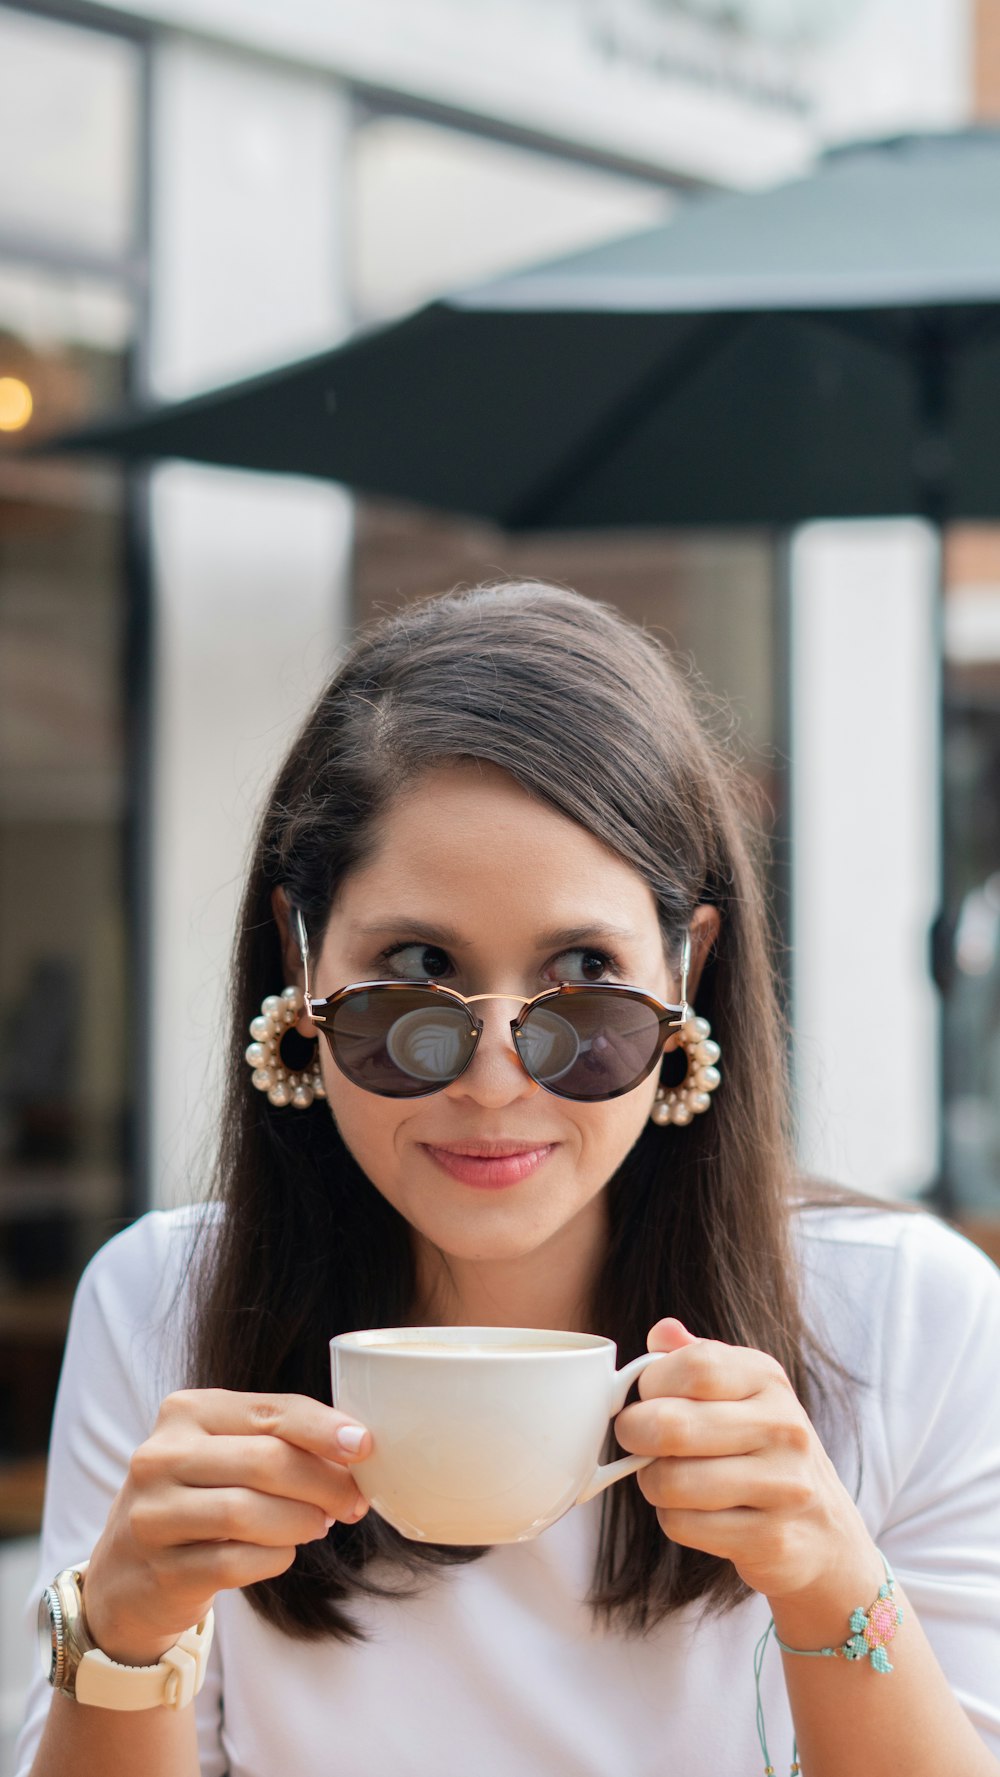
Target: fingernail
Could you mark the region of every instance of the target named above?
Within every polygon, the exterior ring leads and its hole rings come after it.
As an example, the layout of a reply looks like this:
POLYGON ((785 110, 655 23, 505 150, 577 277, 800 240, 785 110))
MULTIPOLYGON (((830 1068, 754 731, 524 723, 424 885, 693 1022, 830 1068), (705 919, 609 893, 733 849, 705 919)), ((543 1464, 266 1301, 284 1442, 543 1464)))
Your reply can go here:
POLYGON ((325 1529, 327 1533, 330 1530, 336 1521, 334 1517, 328 1517, 325 1521, 325 1529))
POLYGON ((339 1428, 336 1436, 336 1440, 340 1447, 346 1451, 356 1453, 360 1449, 366 1435, 365 1427, 353 1425, 347 1425, 339 1428))

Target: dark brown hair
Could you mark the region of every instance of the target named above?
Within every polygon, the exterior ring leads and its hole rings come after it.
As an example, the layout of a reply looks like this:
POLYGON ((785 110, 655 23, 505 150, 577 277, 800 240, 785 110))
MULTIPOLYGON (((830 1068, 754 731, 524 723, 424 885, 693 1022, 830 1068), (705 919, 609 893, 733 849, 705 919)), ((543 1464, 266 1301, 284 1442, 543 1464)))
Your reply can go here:
MULTIPOLYGON (((318 947, 339 885, 373 846, 377 817, 417 776, 440 761, 478 760, 503 768, 527 790, 585 827, 639 872, 654 892, 667 953, 676 961, 682 933, 701 902, 720 909, 721 933, 701 979, 697 1002, 722 1047, 723 1084, 707 1113, 683 1128, 648 1125, 608 1186, 612 1236, 592 1306, 593 1324, 617 1342, 621 1363, 644 1351, 647 1330, 669 1312, 701 1335, 773 1353, 810 1411, 826 1388, 798 1301, 789 1202, 793 1183, 784 1036, 776 994, 757 841, 748 835, 755 800, 732 757, 699 715, 689 678, 654 639, 606 606, 543 584, 518 582, 440 597, 408 609, 362 634, 312 710, 278 775, 261 821, 240 916, 233 980, 230 1063, 215 1195, 222 1207, 197 1277, 190 1367, 193 1386, 306 1393, 329 1403, 328 1339, 336 1332, 404 1322, 413 1307, 414 1273, 408 1224, 383 1198, 347 1151, 323 1101, 304 1111, 274 1108, 253 1087, 243 1058, 249 1017, 285 981, 271 892, 282 883, 318 947)), ((747 1591, 730 1563, 668 1542, 638 1488, 627 1484, 607 1493, 590 1602, 606 1619, 640 1632, 694 1599, 724 1609, 747 1591)), ((484 1552, 417 1545, 371 1515, 300 1549, 289 1571, 247 1590, 254 1609, 288 1633, 305 1638, 360 1633, 346 1607, 353 1593, 382 1591, 370 1568, 377 1555, 415 1577, 484 1552)))

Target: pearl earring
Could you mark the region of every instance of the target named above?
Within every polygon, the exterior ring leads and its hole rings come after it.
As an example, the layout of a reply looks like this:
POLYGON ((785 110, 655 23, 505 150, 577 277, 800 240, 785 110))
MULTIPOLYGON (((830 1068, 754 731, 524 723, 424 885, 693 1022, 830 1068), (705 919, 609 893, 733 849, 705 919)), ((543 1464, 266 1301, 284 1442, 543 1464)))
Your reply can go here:
POLYGON ((659 1126, 689 1124, 695 1115, 707 1110, 711 1103, 710 1094, 719 1086, 721 1077, 717 1064, 721 1053, 719 1045, 711 1040, 709 1020, 699 1016, 691 1015, 683 1020, 677 1032, 678 1043, 687 1052, 687 1071, 682 1082, 676 1086, 659 1085, 649 1119, 659 1126))
POLYGON ((319 1062, 318 1042, 309 1068, 297 1071, 287 1069, 281 1055, 281 1043, 288 1030, 296 1024, 305 1007, 305 998, 297 986, 287 986, 280 995, 271 994, 262 1001, 260 1014, 254 1017, 249 1026, 252 1041, 245 1052, 245 1060, 252 1069, 252 1083, 256 1089, 267 1094, 269 1102, 276 1107, 308 1108, 315 1098, 326 1098, 319 1062))

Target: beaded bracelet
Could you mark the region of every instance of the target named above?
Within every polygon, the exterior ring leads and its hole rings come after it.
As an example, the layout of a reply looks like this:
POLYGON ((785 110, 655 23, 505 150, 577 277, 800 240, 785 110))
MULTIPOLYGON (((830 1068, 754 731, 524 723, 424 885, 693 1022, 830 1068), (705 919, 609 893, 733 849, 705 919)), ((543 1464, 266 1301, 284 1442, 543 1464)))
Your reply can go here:
MULTIPOLYGON (((850 1636, 837 1647, 806 1650, 790 1647, 778 1638, 772 1616, 755 1650, 754 1665, 757 1708, 757 1729, 764 1761, 764 1777, 776 1777, 766 1741, 760 1683, 764 1657, 768 1640, 773 1632, 775 1641, 784 1653, 803 1657, 826 1658, 842 1657, 852 1662, 867 1658, 875 1673, 888 1674, 893 1670, 885 1650, 903 1619, 902 1609, 895 1604, 895 1579, 885 1555, 879 1550, 886 1576, 876 1598, 868 1608, 855 1608, 849 1619, 850 1636)), ((794 1741, 790 1777, 800 1777, 797 1741, 794 1741)))

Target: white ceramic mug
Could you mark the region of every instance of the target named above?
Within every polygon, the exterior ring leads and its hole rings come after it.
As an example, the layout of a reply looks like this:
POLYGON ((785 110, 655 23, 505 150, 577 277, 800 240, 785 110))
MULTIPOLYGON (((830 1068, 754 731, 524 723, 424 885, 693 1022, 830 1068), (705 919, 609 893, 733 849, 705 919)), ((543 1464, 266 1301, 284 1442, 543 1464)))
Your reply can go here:
POLYGON ((604 1465, 598 1462, 611 1418, 621 1410, 631 1384, 659 1354, 647 1352, 617 1372, 615 1342, 602 1337, 547 1330, 463 1327, 375 1329, 340 1335, 330 1341, 334 1406, 366 1425, 373 1437, 372 1455, 350 1467, 360 1490, 376 1511, 407 1538, 443 1544, 483 1545, 530 1540, 573 1507, 654 1459, 632 1455, 604 1465))

